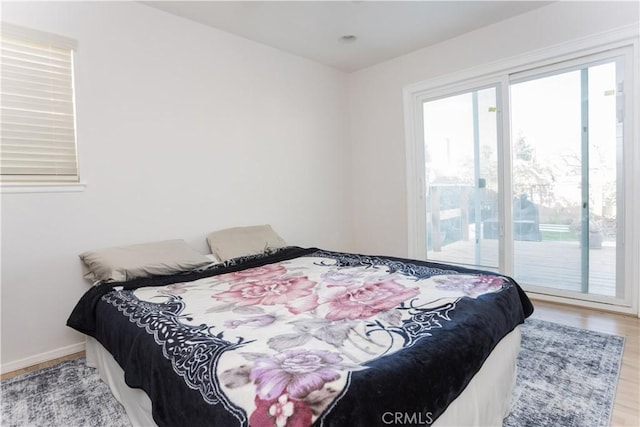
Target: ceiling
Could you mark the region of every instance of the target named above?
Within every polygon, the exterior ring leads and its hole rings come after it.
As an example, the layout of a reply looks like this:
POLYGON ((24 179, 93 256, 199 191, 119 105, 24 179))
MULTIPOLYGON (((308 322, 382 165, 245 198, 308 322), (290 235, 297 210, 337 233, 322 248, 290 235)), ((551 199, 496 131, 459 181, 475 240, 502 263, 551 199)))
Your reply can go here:
POLYGON ((143 1, 147 5, 213 27, 349 72, 355 71, 440 42, 548 4, 548 1, 448 1, 143 1), (341 40, 342 36, 355 36, 355 40, 341 40))

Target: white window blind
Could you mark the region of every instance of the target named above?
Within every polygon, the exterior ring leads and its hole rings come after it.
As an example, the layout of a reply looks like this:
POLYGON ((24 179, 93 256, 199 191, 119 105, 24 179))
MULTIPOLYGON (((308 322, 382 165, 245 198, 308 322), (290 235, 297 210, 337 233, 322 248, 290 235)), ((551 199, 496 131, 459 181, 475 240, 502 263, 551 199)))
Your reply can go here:
POLYGON ((73 54, 76 47, 75 41, 55 35, 2 23, 0 38, 1 53, 0 58, 0 103, 1 107, 0 178, 3 183, 41 182, 46 183, 78 182, 73 73, 73 54))

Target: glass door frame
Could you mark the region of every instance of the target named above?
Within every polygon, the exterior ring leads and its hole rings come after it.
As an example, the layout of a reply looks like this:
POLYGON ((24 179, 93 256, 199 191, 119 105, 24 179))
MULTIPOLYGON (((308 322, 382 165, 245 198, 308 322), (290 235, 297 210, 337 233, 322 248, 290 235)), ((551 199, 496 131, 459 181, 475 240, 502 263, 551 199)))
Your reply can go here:
MULTIPOLYGON (((509 146, 503 142, 510 140, 510 132, 509 125, 503 119, 505 115, 504 106, 508 104, 508 95, 504 89, 505 85, 508 81, 505 77, 489 77, 491 78, 475 79, 458 85, 445 87, 423 92, 414 98, 412 104, 412 110, 415 117, 420 119, 414 120, 414 139, 413 150, 407 150, 407 162, 413 163, 413 170, 408 169, 407 182, 411 189, 408 194, 409 209, 413 209, 409 214, 409 234, 414 237, 410 241, 410 257, 424 260, 428 259, 426 222, 415 218, 427 218, 426 201, 426 192, 427 186, 425 164, 423 106, 427 102, 490 88, 495 89, 496 93, 497 160, 498 176, 498 194, 504 194, 506 188, 510 188, 511 182, 505 171, 511 164, 511 155, 509 146), (415 216, 410 214, 415 211, 415 216), (417 180, 411 179, 415 176, 417 180)), ((511 218, 511 212, 506 212, 507 206, 502 197, 498 197, 498 221, 499 225, 498 248, 498 270, 504 272, 511 270, 506 255, 510 250, 505 248, 505 239, 512 235, 511 227, 503 227, 511 218)))
MULTIPOLYGON (((474 213, 475 225, 474 263, 459 264, 466 267, 479 269, 501 271, 505 262, 501 238, 497 238, 498 247, 497 254, 497 265, 491 266, 479 264, 481 256, 480 250, 482 243, 479 237, 482 233, 482 221, 479 217, 478 195, 477 191, 480 187, 480 130, 478 102, 478 93, 487 90, 492 89, 495 93, 494 106, 496 133, 495 146, 491 144, 496 150, 497 185, 498 183, 497 194, 503 194, 501 163, 503 139, 502 112, 501 107, 503 103, 501 82, 495 80, 491 83, 483 82, 481 86, 467 87, 462 87, 454 93, 449 93, 444 96, 425 97, 420 107, 421 114, 424 114, 424 104, 462 95, 471 95, 473 147, 474 151, 473 156, 473 196, 475 200, 475 209, 474 213)), ((498 197, 497 216, 499 235, 504 235, 503 219, 505 215, 502 200, 498 197)), ((420 164, 425 184, 425 194, 430 193, 426 176, 426 161, 420 164)), ((428 246, 425 240, 426 250, 424 259, 428 258, 428 246)), ((426 204, 422 204, 425 208, 425 217, 428 210, 426 204)), ((428 240, 428 230, 425 230, 425 239, 428 240)), ((430 259, 434 262, 443 262, 435 259, 430 259)), ((470 209, 467 205, 460 209, 470 209)), ((425 146, 423 138, 422 151, 425 146)), ((424 127, 424 119, 420 123, 424 127)))

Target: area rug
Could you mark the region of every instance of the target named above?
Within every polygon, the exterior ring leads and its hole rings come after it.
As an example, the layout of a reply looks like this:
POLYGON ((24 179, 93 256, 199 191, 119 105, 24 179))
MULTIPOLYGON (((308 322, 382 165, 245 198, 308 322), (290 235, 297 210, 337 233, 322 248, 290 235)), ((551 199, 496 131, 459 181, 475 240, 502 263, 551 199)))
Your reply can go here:
MULTIPOLYGON (((609 424, 624 343, 623 337, 594 332, 530 318, 523 327, 522 347, 518 360, 518 377, 511 414, 505 419, 504 427, 543 426, 577 427, 582 426, 605 426, 609 424)), ((106 426, 110 427, 131 426, 123 408, 112 396, 108 388, 100 379, 95 369, 86 366, 84 357, 60 363, 56 366, 2 381, 2 408, 0 426, 106 426)))
POLYGON ((25 426, 78 427, 94 426, 122 427, 131 425, 122 406, 112 395, 108 386, 100 379, 96 369, 86 366, 84 357, 60 363, 54 366, 2 381, 1 385, 2 415, 0 422, 1 427, 21 427, 25 426))
POLYGON ((585 426, 609 426, 624 346, 624 337, 599 333, 535 319, 528 319, 523 327, 522 343, 517 363, 518 367, 517 382, 513 397, 513 404, 509 416, 505 419, 504 427, 547 426, 580 427, 585 426))

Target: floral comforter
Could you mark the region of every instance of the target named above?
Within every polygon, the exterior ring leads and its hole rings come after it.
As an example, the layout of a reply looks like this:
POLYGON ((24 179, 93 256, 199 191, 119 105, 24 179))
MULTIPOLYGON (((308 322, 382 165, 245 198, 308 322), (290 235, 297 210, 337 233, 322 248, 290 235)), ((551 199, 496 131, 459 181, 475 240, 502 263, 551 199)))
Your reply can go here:
POLYGON ((287 248, 276 253, 234 260, 203 272, 95 287, 82 298, 67 324, 98 339, 123 367, 128 385, 143 388, 152 399, 154 420, 160 425, 241 425, 264 426, 352 425, 384 425, 387 414, 418 414, 425 420, 434 421, 462 391, 500 339, 532 312, 531 304, 516 283, 505 276, 416 261, 329 252, 316 249, 287 248))

